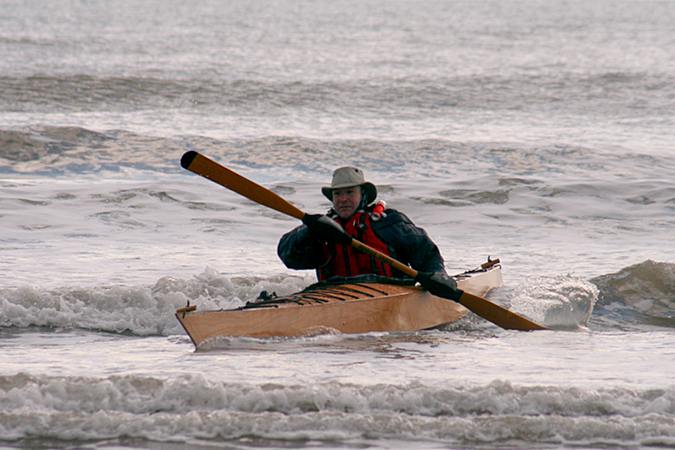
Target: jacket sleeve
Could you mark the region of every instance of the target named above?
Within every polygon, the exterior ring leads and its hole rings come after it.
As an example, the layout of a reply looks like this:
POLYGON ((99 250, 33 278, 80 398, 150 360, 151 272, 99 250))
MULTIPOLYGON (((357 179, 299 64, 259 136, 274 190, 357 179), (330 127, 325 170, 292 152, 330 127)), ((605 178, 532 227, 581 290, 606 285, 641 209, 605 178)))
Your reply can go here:
POLYGON ((311 237, 308 228, 304 225, 300 225, 282 236, 278 244, 277 253, 281 260, 288 268, 300 270, 309 269, 315 269, 321 266, 324 262, 322 252, 322 243, 311 237))
POLYGON ((445 272, 443 259, 437 246, 428 235, 425 230, 417 226, 405 215, 395 210, 388 209, 384 217, 375 223, 374 230, 378 235, 394 252, 394 257, 418 271, 425 272, 445 272))

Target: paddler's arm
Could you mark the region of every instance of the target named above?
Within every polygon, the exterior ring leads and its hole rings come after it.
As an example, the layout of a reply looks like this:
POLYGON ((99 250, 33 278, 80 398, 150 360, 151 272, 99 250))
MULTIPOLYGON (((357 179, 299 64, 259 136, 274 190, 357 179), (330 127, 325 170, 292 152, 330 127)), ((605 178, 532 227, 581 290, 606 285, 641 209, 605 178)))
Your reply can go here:
POLYGON ((312 235, 306 225, 300 225, 282 236, 278 244, 277 252, 279 257, 288 268, 299 270, 314 269, 323 265, 325 257, 323 252, 323 248, 325 244, 312 235))
POLYGON ((278 255, 287 267, 295 269, 305 269, 318 268, 326 264, 329 258, 326 249, 327 243, 338 243, 349 244, 353 238, 349 237, 339 224, 326 215, 316 214, 305 214, 303 218, 303 224, 281 237, 278 247, 278 255))
POLYGON ((376 225, 380 228, 379 233, 387 235, 399 255, 399 259, 407 263, 418 272, 416 279, 424 288, 433 294, 443 298, 459 301, 461 294, 457 289, 456 281, 446 273, 443 260, 437 245, 433 242, 424 229, 417 227, 406 215, 394 210, 389 210, 385 216, 388 220, 376 225))
POLYGON ((444 262, 437 245, 433 242, 424 229, 416 226, 404 214, 400 214, 401 219, 393 228, 400 238, 401 251, 406 255, 411 267, 418 271, 416 279, 426 290, 437 296, 458 301, 461 296, 461 291, 458 291, 456 281, 445 272, 444 262))
POLYGON ((287 267, 294 269, 317 269, 325 265, 330 258, 327 251, 327 245, 336 243, 349 244, 352 239, 337 222, 326 215, 316 214, 305 214, 302 220, 303 224, 283 236, 280 240, 277 251, 280 258, 287 267))
POLYGON ((424 229, 418 227, 404 214, 395 210, 388 209, 385 216, 373 225, 375 233, 394 250, 396 258, 420 272, 427 272, 432 273, 441 272, 445 273, 444 262, 437 245, 433 242, 424 229))

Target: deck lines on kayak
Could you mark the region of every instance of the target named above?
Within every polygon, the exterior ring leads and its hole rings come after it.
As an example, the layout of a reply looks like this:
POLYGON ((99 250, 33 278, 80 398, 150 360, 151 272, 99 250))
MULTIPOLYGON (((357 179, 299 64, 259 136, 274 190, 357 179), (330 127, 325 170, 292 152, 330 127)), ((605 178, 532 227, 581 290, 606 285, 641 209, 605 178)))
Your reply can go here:
MULTIPOLYGON (((335 295, 328 293, 322 293, 322 296, 338 300, 339 301, 347 301, 348 299, 335 295)), ((318 298, 321 302, 326 302, 328 301, 323 298, 319 297, 318 298)), ((307 298, 316 299, 317 297, 309 295, 307 295, 307 298)), ((355 298, 357 297, 353 297, 351 298, 355 298)))
MULTIPOLYGON (((336 296, 343 296, 338 298, 342 300, 353 299, 358 299, 362 297, 344 291, 347 289, 335 288, 328 289, 321 289, 321 296, 325 293, 329 293, 336 296), (341 297, 348 297, 346 299, 341 297)), ((312 295, 313 291, 309 291, 309 293, 303 291, 303 295, 312 295)), ((353 292, 362 293, 357 291, 351 291, 353 292)))
POLYGON ((353 285, 358 286, 364 288, 366 288, 376 292, 377 294, 382 295, 389 295, 390 293, 386 291, 379 289, 373 286, 368 285, 359 283, 356 283, 353 285))
POLYGON ((301 306, 311 304, 312 302, 321 304, 330 303, 330 298, 342 302, 353 300, 359 300, 392 295, 388 291, 376 288, 367 284, 356 283, 349 286, 335 285, 328 288, 320 289, 320 292, 316 289, 307 290, 281 298, 275 298, 254 302, 249 302, 238 309, 242 310, 260 308, 277 308, 282 304, 294 303, 301 306), (361 289, 355 289, 356 286, 361 289), (368 291, 374 292, 374 294, 368 291))
POLYGON ((327 303, 330 301, 323 298, 314 296, 305 295, 302 299, 303 301, 305 300, 309 300, 313 301, 317 303, 327 303))
MULTIPOLYGON (((356 293, 366 297, 371 298, 375 297, 375 295, 371 294, 372 293, 361 291, 363 290, 354 289, 353 287, 341 286, 337 286, 331 290, 330 291, 337 289, 337 290, 342 291, 347 291, 356 293)), ((360 298, 362 297, 356 296, 351 295, 344 292, 344 296, 345 295, 351 296, 356 299, 360 298)), ((382 292, 382 294, 386 295, 390 295, 389 294, 388 292, 382 292)), ((354 286, 356 285, 352 285, 350 286, 354 286)))

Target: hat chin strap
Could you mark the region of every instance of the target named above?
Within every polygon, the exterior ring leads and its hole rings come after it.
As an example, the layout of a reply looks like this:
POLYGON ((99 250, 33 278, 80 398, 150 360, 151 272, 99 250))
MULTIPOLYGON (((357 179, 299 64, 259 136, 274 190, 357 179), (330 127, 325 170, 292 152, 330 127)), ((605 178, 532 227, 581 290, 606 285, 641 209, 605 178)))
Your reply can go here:
POLYGON ((362 186, 360 186, 361 194, 361 199, 358 207, 357 210, 365 210, 368 205, 365 188, 362 186))

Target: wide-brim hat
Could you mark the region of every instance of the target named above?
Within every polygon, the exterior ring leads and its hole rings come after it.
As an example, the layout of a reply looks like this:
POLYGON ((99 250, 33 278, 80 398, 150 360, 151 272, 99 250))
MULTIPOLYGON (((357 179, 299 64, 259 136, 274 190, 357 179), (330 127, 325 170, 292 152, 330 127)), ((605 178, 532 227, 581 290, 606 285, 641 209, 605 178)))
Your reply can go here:
POLYGON ((325 186, 321 188, 322 194, 332 202, 332 191, 336 189, 342 189, 351 187, 360 186, 363 188, 364 192, 365 203, 368 204, 372 203, 377 197, 377 189, 375 185, 365 180, 364 174, 360 169, 353 167, 342 167, 334 170, 332 181, 330 186, 325 186))

